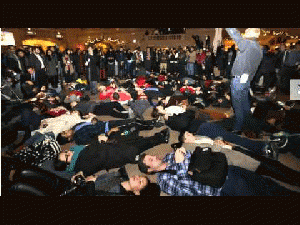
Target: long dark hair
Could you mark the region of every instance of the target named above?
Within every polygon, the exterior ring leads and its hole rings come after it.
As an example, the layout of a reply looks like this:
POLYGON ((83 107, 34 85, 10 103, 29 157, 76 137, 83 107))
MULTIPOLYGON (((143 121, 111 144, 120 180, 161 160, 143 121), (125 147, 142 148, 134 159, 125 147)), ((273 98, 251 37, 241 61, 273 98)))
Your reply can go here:
POLYGON ((52 59, 53 52, 49 49, 47 50, 46 51, 46 59, 49 61, 53 60, 52 59), (48 52, 51 52, 51 55, 48 54, 48 52))

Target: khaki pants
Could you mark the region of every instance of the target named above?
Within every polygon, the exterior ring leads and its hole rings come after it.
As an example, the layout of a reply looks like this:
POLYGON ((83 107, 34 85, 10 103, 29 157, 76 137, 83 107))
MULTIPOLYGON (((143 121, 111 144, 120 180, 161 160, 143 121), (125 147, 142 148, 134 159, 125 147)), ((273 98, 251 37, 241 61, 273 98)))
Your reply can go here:
POLYGON ((160 72, 165 71, 163 72, 167 72, 167 63, 160 63, 160 72))

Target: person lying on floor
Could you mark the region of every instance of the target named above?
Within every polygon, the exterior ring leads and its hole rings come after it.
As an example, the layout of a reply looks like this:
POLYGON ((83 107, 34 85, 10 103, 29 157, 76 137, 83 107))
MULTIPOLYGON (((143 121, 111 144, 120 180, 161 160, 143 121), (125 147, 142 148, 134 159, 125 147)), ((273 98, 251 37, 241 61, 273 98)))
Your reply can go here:
POLYGON ((108 137, 104 135, 99 136, 86 146, 80 145, 73 147, 68 151, 59 155, 58 159, 55 163, 55 167, 57 171, 61 171, 65 170, 70 173, 76 173, 82 171, 84 176, 90 176, 101 170, 121 167, 128 163, 135 163, 137 157, 144 151, 153 147, 164 143, 168 143, 170 135, 168 128, 150 137, 132 136, 126 143, 126 137, 117 137, 114 135, 108 137))
POLYGON ((238 135, 225 129, 225 128, 218 124, 207 122, 203 122, 198 128, 194 135, 193 134, 189 134, 190 136, 205 136, 214 139, 220 136, 223 140, 245 148, 251 150, 258 155, 264 155, 271 158, 277 159, 278 155, 278 150, 279 149, 275 148, 275 145, 271 145, 268 141, 261 141, 252 139, 238 135))
POLYGON ((155 120, 150 120, 146 121, 137 119, 115 120, 107 121, 100 121, 95 118, 90 122, 86 122, 78 124, 68 130, 66 130, 59 134, 57 138, 58 142, 62 145, 68 142, 76 141, 75 142, 76 145, 86 145, 90 143, 94 138, 102 134, 106 134, 109 135, 113 131, 118 131, 121 133, 135 132, 137 133, 142 130, 150 130, 156 127, 160 127, 164 124, 158 122, 155 120))
MULTIPOLYGON (((157 184, 151 183, 149 179, 145 176, 140 176, 136 175, 129 178, 126 172, 124 166, 116 172, 111 172, 98 176, 94 176, 94 175, 86 177, 85 180, 86 184, 85 188, 87 195, 92 196, 137 196, 160 196, 160 190, 157 184)), ((83 174, 82 172, 78 172, 72 179, 73 181, 76 176, 83 174)))
POLYGON ((176 131, 183 132, 192 130, 196 130, 200 125, 206 121, 210 120, 211 119, 207 116, 203 115, 203 118, 199 119, 194 118, 196 114, 195 110, 191 109, 187 109, 187 105, 186 101, 182 101, 182 103, 180 102, 178 106, 174 105, 168 106, 170 107, 163 108, 163 106, 159 106, 154 108, 153 107, 152 116, 154 119, 158 119, 164 121, 167 126, 176 131))
POLYGON ((99 103, 88 101, 81 101, 77 98, 69 98, 71 99, 67 102, 69 103, 72 110, 79 111, 82 115, 83 116, 90 116, 109 115, 118 118, 122 118, 124 119, 129 118, 129 114, 126 110, 119 102, 109 101, 99 103))
POLYGON ((180 139, 182 147, 189 151, 193 152, 197 146, 202 146, 207 145, 211 148, 213 152, 221 152, 225 154, 229 165, 238 166, 244 168, 262 175, 270 176, 278 180, 294 185, 300 186, 300 172, 298 172, 289 168, 278 161, 273 159, 258 155, 256 152, 251 149, 244 149, 229 142, 217 139, 214 140, 206 136, 202 136, 194 135, 186 131, 180 139))
POLYGON ((192 159, 192 155, 190 151, 187 151, 183 148, 178 148, 175 152, 167 154, 164 158, 145 154, 142 154, 139 160, 138 165, 141 172, 148 174, 157 173, 157 182, 163 192, 172 196, 287 196, 300 195, 300 193, 290 190, 281 186, 277 183, 269 178, 260 175, 253 172, 237 166, 226 165, 226 158, 223 153, 213 154, 209 148, 200 149, 199 157, 198 160, 205 159, 210 159, 210 161, 205 160, 197 166, 199 167, 204 166, 203 163, 206 164, 202 171, 197 173, 193 170, 191 170, 190 164, 195 165, 192 159), (212 166, 212 163, 217 163, 222 156, 222 167, 221 176, 219 179, 219 174, 220 170, 214 171, 215 166, 212 166), (220 182, 214 182, 216 177, 217 177, 220 182), (196 174, 201 176, 193 176, 196 174))
POLYGON ((84 119, 82 119, 78 112, 74 111, 75 112, 67 112, 67 113, 57 117, 52 118, 48 118, 41 121, 40 129, 35 130, 32 132, 32 136, 24 142, 24 146, 28 146, 41 141, 44 140, 46 134, 52 137, 52 138, 56 139, 59 134, 66 130, 68 130, 75 126, 77 124, 84 122, 91 122, 92 118, 84 119))

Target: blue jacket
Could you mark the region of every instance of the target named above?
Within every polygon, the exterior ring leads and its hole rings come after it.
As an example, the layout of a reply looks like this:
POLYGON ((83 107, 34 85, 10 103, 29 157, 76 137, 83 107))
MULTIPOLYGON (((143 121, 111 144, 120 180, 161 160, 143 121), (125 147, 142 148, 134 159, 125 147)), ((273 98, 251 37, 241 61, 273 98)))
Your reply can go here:
POLYGON ((254 40, 244 39, 236 28, 226 28, 226 30, 231 37, 236 43, 239 49, 236 56, 235 61, 232 68, 232 75, 235 76, 240 76, 245 73, 249 75, 249 77, 248 81, 251 82, 257 70, 258 66, 259 66, 263 56, 262 50, 258 42, 254 40))
POLYGON ((87 125, 82 127, 74 133, 74 137, 73 138, 74 140, 77 145, 84 145, 88 144, 95 138, 101 134, 105 133, 105 122, 99 121, 94 125, 87 125))

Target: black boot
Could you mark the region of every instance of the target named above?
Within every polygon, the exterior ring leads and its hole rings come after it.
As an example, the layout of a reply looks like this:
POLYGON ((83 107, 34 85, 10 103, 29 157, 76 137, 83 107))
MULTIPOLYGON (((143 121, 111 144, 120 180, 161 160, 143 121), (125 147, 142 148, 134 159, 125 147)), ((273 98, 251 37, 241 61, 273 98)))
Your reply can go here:
POLYGON ((262 162, 259 166, 255 172, 260 175, 264 175, 277 179, 278 181, 282 181, 289 184, 293 185, 300 186, 300 172, 294 170, 284 165, 277 161, 271 160, 266 161, 268 162, 262 162))

